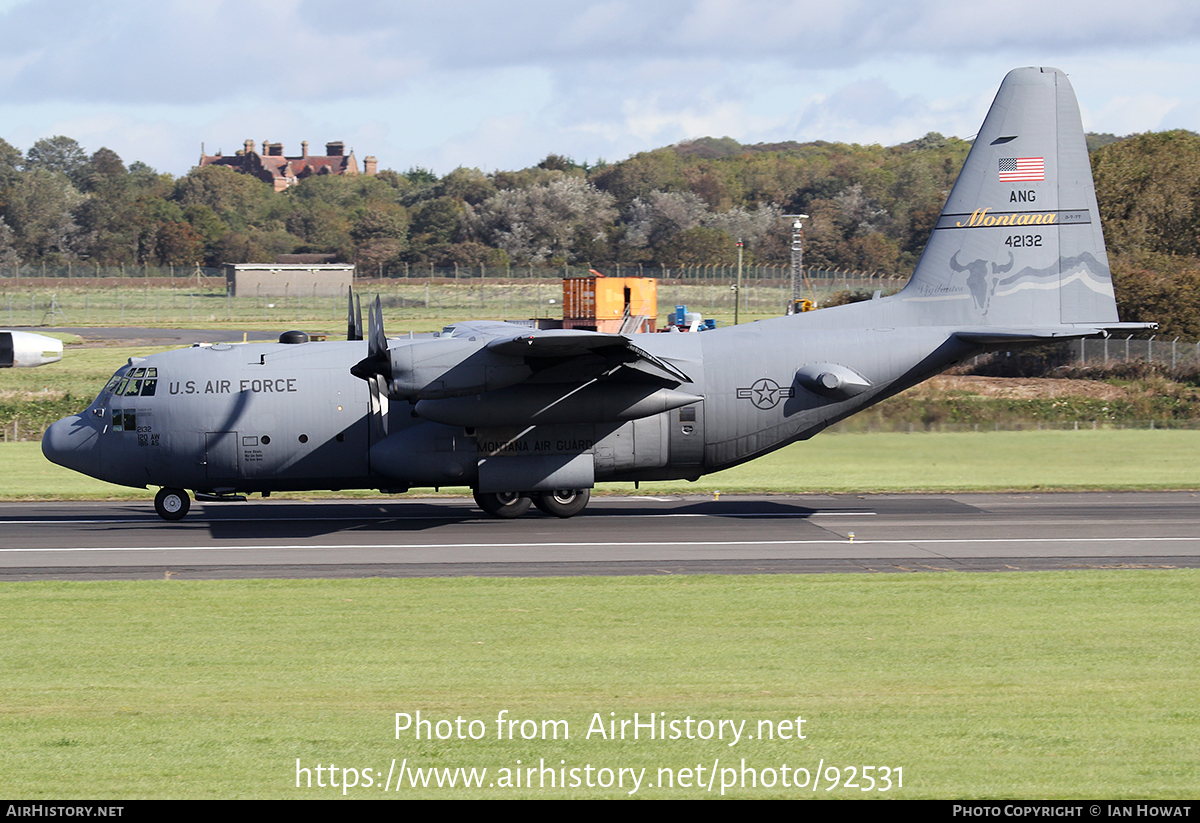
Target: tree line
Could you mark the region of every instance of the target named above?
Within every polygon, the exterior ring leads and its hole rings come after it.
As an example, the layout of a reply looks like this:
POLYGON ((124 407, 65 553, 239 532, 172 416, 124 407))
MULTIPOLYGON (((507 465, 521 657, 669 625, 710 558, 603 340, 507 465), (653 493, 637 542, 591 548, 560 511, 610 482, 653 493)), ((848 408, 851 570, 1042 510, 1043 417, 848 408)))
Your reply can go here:
MULTIPOLYGON (((748 263, 781 264, 790 260, 790 214, 806 213, 805 263, 815 267, 894 273, 912 270, 971 146, 968 141, 932 133, 891 147, 824 142, 743 145, 730 138, 704 138, 636 154, 620 162, 586 164, 556 154, 522 170, 491 172, 461 167, 441 177, 421 167, 356 177, 314 176, 277 195, 268 184, 223 166, 197 167, 178 179, 102 147, 90 155, 71 137, 39 139, 25 154, 0 138, 0 267, 65 263, 180 265, 262 262, 282 254, 327 253, 368 270, 409 265, 461 266, 550 265, 647 265, 732 264, 741 239, 748 263)), ((1165 332, 1200 337, 1200 136, 1186 130, 1130 136, 1088 135, 1099 202, 1125 320, 1159 320, 1165 332)))

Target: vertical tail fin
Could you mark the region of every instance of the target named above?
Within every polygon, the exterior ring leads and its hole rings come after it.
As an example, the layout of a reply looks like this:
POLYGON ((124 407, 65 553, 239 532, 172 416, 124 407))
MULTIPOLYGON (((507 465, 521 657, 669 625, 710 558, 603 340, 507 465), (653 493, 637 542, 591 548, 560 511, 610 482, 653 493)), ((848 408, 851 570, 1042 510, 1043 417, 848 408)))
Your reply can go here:
POLYGON ((939 325, 1041 327, 1075 324, 1114 324, 1118 318, 1084 134, 1075 95, 1065 74, 1055 68, 1014 69, 1004 79, 912 278, 899 297, 910 305, 919 306, 922 319, 939 325))

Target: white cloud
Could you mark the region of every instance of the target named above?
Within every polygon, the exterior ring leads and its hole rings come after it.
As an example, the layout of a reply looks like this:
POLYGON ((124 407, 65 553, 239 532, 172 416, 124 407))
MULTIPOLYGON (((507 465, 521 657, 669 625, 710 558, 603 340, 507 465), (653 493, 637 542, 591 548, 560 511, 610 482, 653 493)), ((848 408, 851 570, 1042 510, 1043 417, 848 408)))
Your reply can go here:
POLYGON ((1050 4, 1013 0, 1001 8, 933 0, 906 4, 868 0, 831 4, 805 0, 588 0, 566 5, 540 0, 414 2, 390 0, 215 0, 199 5, 178 0, 0 0, 0 122, 12 124, 2 136, 17 146, 63 132, 92 149, 103 145, 179 175, 194 163, 200 141, 232 151, 246 138, 280 140, 288 146, 343 138, 387 166, 428 165, 443 173, 459 163, 490 168, 529 165, 552 151, 582 159, 620 159, 632 152, 707 134, 731 136, 742 142, 823 139, 886 143, 912 139, 932 130, 966 137, 974 132, 1004 72, 1016 65, 1057 65, 1072 74, 1090 129, 1122 133, 1174 126, 1195 128, 1200 99, 1200 17, 1189 2, 1050 4))

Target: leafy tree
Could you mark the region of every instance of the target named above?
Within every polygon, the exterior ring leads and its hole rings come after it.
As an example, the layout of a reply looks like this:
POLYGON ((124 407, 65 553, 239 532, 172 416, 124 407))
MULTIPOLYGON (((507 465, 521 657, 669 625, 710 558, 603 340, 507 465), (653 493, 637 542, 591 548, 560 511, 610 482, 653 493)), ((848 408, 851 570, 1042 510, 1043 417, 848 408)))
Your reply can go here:
POLYGON ((418 166, 414 166, 402 174, 407 180, 416 185, 427 185, 431 186, 437 184, 438 178, 436 174, 430 170, 426 168, 418 166))
POLYGON ((568 172, 582 169, 582 167, 571 159, 557 154, 552 153, 537 164, 537 168, 541 169, 568 172))
MULTIPOLYGON (((650 255, 649 259, 659 260, 659 254, 676 235, 699 226, 709 215, 707 204, 697 195, 690 192, 671 192, 653 191, 644 198, 637 198, 631 203, 627 213, 627 231, 624 238, 624 246, 629 249, 647 249, 650 255)), ((670 263, 677 262, 677 258, 671 256, 670 263)))
POLYGON ((439 196, 454 198, 475 205, 480 204, 496 193, 496 187, 479 169, 459 167, 444 177, 435 189, 439 196))
POLYGON ((87 154, 74 139, 60 135, 49 138, 44 138, 35 142, 26 155, 25 168, 29 170, 42 170, 61 173, 78 186, 82 172, 88 160, 87 154))
POLYGON ((258 222, 260 216, 276 204, 271 200, 277 197, 269 185, 253 177, 239 173, 225 166, 207 166, 194 168, 176 183, 172 199, 183 207, 194 205, 207 205, 219 219, 235 231, 243 231, 258 222))
POLYGON ((161 265, 189 265, 201 262, 205 246, 204 238, 187 223, 162 220, 157 223, 154 251, 155 262, 161 265))
POLYGON ((81 191, 90 192, 103 188, 123 184, 128 173, 122 160, 116 153, 109 149, 103 147, 94 153, 78 174, 81 191))
POLYGON ((704 159, 713 159, 737 156, 743 152, 743 146, 731 137, 726 136, 721 138, 704 137, 679 143, 674 148, 677 153, 687 156, 692 156, 704 159))
POLYGON ((1109 249, 1115 253, 1152 252, 1165 254, 1200 255, 1200 135, 1182 130, 1137 135, 1099 149, 1091 156, 1102 220, 1109 249))
POLYGON ((464 211, 461 202, 452 197, 442 196, 424 202, 410 210, 410 234, 414 249, 452 243, 459 239, 464 211))
POLYGON ((622 207, 628 207, 635 199, 648 197, 652 192, 678 192, 686 190, 683 158, 671 149, 660 149, 652 152, 640 153, 623 162, 608 167, 594 174, 590 178, 597 188, 612 195, 622 207))
POLYGON ((734 240, 721 230, 703 226, 695 226, 677 234, 665 243, 658 257, 663 262, 671 261, 675 265, 718 264, 736 264, 736 249, 734 240))
POLYGON ((387 208, 370 208, 361 210, 351 224, 350 236, 355 246, 355 260, 358 265, 367 268, 399 262, 401 255, 408 249, 408 216, 403 207, 396 205, 387 208))
POLYGON ((0 218, 0 267, 16 267, 21 263, 14 244, 15 236, 12 230, 2 218, 0 218))
POLYGON ((0 137, 0 211, 4 205, 3 190, 14 183, 22 163, 21 152, 0 137))
POLYGON ((472 229, 486 242, 502 249, 515 261, 539 264, 553 260, 581 260, 580 253, 573 242, 577 237, 594 238, 607 235, 617 215, 612 196, 579 177, 561 176, 546 185, 524 189, 500 191, 482 205, 474 217, 472 229))
POLYGON ((4 217, 14 234, 13 245, 21 259, 27 262, 42 261, 58 264, 75 257, 75 245, 79 238, 79 228, 74 219, 74 211, 84 198, 63 175, 43 169, 35 169, 21 173, 16 184, 9 191, 9 199, 4 217))
POLYGON ((1158 322, 1160 326, 1158 333, 1160 339, 1172 339, 1177 336, 1192 341, 1200 339, 1200 259, 1143 252, 1128 254, 1117 254, 1110 257, 1114 278, 1114 288, 1122 320, 1133 322, 1158 322))

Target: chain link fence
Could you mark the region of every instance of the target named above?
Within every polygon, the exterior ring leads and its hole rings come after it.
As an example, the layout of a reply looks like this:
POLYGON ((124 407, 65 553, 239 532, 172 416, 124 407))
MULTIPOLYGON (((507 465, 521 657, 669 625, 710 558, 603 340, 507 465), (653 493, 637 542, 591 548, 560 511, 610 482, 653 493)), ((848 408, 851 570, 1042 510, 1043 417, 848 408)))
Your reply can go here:
POLYGON ((1096 367, 1136 361, 1155 363, 1174 369, 1200 366, 1200 341, 1189 341, 1178 337, 1166 338, 1156 335, 1148 339, 1135 339, 1131 336, 1111 337, 1100 340, 1075 340, 1070 343, 1072 365, 1096 367))
MULTIPOLYGON (((70 267, 0 267, 0 324, 11 326, 231 322, 330 322, 345 319, 345 299, 286 289, 282 295, 229 295, 223 270, 200 267, 70 267)), ((355 276, 355 289, 364 294, 380 293, 391 320, 443 320, 470 317, 510 319, 561 317, 562 278, 588 276, 587 267, 436 267, 414 265, 383 268, 355 276)), ((669 267, 615 266, 606 270, 606 275, 649 277, 658 281, 658 299, 663 315, 679 304, 706 313, 734 313, 736 266, 669 267)), ((741 308, 750 314, 781 315, 792 293, 789 266, 748 266, 742 271, 741 308)), ((802 290, 819 303, 838 291, 893 292, 906 282, 903 276, 861 272, 812 269, 802 290)))

